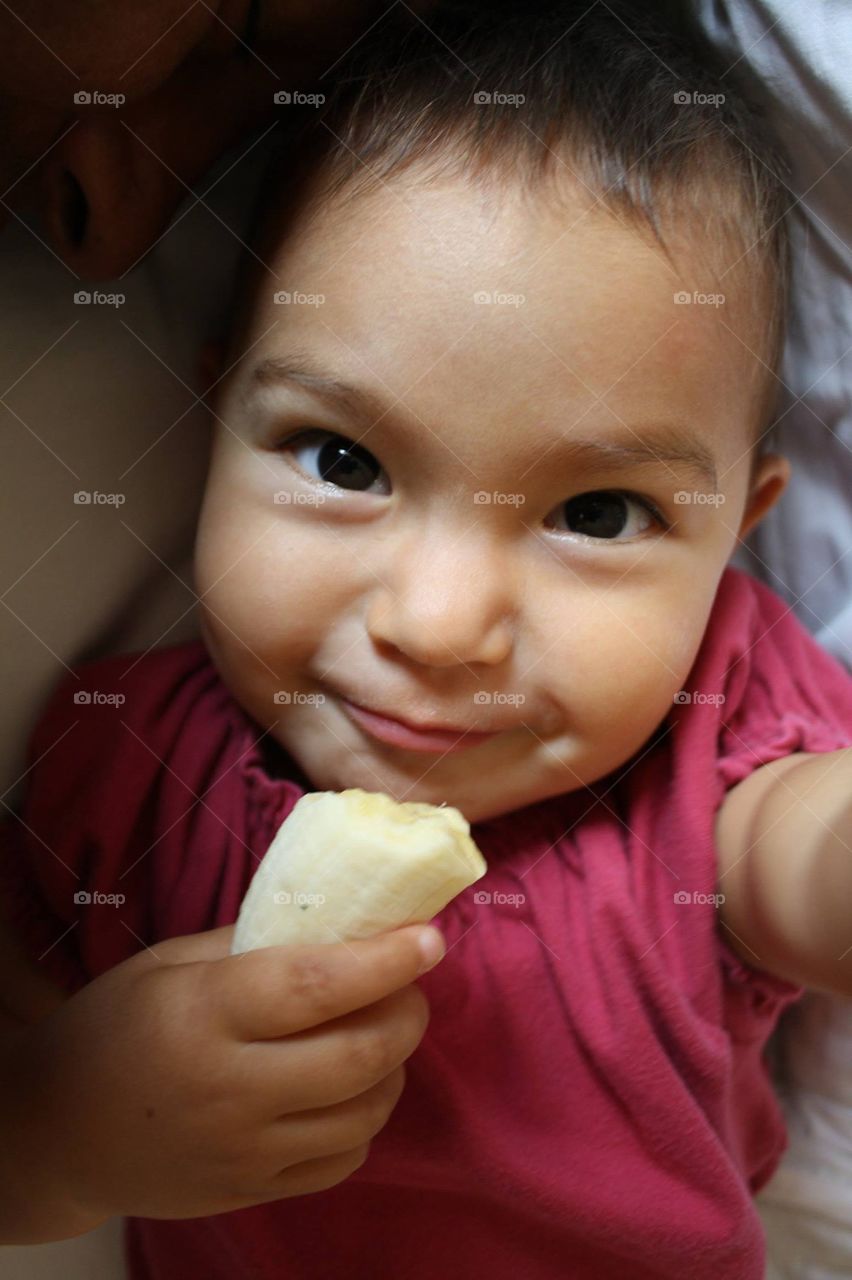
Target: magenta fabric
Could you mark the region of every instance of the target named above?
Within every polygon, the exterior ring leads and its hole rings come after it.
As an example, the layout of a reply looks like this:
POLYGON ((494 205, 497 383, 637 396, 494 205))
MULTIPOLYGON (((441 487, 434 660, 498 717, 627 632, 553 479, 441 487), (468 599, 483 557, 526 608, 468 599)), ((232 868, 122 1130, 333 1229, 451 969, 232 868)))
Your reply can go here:
MULTIPOLYGON (((128 1220, 127 1245, 133 1280, 202 1276, 207 1280, 376 1280, 486 1275, 491 1279, 763 1280, 764 1238, 751 1198, 776 1167, 786 1136, 761 1052, 782 1008, 802 989, 740 962, 722 940, 715 909, 714 815, 727 789, 762 764, 795 751, 825 752, 852 744, 852 677, 810 637, 773 592, 730 567, 721 578, 708 631, 685 689, 693 694, 725 694, 724 704, 694 700, 673 706, 654 736, 631 761, 592 788, 554 798, 471 829, 490 866, 487 874, 436 917, 450 948, 441 965, 420 980, 433 1012, 424 1040, 408 1062, 405 1092, 362 1169, 332 1190, 210 1218, 178 1221, 128 1220), (523 904, 475 899, 480 892, 525 896, 523 904)), ((289 759, 290 777, 275 777, 259 743, 260 731, 231 699, 199 642, 138 657, 111 657, 63 679, 33 736, 23 817, 4 826, 3 878, 21 934, 45 971, 71 991, 135 952, 143 943, 229 924, 276 829, 309 784, 289 759), (122 906, 74 901, 79 892, 126 895, 122 906), (124 705, 74 703, 78 693, 124 695, 124 705)))

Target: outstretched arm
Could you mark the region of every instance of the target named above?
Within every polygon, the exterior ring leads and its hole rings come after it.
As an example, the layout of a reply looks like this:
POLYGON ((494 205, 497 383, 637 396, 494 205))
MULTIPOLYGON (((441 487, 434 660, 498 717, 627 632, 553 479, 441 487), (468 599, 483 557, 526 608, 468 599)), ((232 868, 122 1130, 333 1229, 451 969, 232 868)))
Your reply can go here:
POLYGON ((799 753, 760 768, 728 793, 715 821, 719 866, 719 889, 725 898, 720 907, 720 927, 727 942, 747 963, 803 985, 852 996, 852 747, 824 754, 799 753))

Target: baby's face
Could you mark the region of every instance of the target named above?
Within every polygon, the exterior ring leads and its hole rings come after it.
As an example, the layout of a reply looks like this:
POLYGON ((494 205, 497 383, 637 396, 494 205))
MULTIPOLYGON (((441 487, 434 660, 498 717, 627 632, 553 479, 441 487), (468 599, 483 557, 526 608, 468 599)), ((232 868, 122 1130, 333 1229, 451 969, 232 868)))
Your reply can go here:
POLYGON ((361 787, 405 800, 448 802, 477 822, 598 780, 630 758, 668 714, 696 656, 721 574, 737 540, 783 485, 783 463, 766 462, 748 489, 757 371, 755 340, 735 305, 733 271, 723 304, 676 301, 676 294, 719 292, 701 271, 702 245, 674 270, 659 251, 582 195, 560 209, 547 198, 492 196, 450 178, 430 187, 411 174, 341 207, 309 208, 276 253, 274 277, 259 295, 243 360, 224 384, 198 541, 196 572, 209 651, 236 699, 296 760, 317 789, 361 787), (352 711, 351 703, 412 722, 492 733, 457 745, 390 741, 381 724, 352 711))

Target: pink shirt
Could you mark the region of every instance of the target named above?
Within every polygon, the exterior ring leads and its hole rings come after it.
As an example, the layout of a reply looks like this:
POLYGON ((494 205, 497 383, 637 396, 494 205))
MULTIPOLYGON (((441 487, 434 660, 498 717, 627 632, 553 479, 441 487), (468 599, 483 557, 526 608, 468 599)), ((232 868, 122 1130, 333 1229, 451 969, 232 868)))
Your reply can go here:
MULTIPOLYGON (((763 1235, 751 1198, 774 1170, 786 1139, 761 1052, 780 1012, 802 989, 739 962, 720 935, 715 907, 714 815, 727 789, 763 763, 799 750, 823 752, 852 744, 852 678, 810 638, 774 593, 735 569, 724 571, 708 630, 686 687, 693 700, 673 706, 652 740, 626 764, 590 789, 559 796, 471 828, 490 870, 436 917, 450 948, 441 965, 420 980, 432 1008, 428 1032, 408 1063, 406 1089, 360 1171, 328 1191, 200 1220, 128 1220, 128 1254, 133 1280, 204 1275, 205 1280, 414 1280, 482 1275, 492 1280, 652 1280, 763 1280, 763 1235), (725 703, 695 699, 723 692, 725 703)), ((63 679, 33 737, 24 822, 6 824, 2 868, 19 930, 48 973, 71 991, 149 943, 233 922, 258 861, 307 783, 288 756, 289 778, 271 775, 258 744, 259 731, 230 697, 199 642, 134 658, 110 657, 63 679), (96 894, 124 894, 120 907, 96 899, 96 894)))

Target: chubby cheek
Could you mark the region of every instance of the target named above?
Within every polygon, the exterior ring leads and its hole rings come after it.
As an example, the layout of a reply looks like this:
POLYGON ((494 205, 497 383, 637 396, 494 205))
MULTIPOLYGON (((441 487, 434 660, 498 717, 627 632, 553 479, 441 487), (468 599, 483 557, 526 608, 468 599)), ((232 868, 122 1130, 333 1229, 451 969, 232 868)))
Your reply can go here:
POLYGON ((675 694, 683 687, 701 642, 716 586, 693 589, 684 608, 685 591, 678 602, 669 591, 645 592, 632 598, 616 599, 616 592, 608 596, 606 608, 600 602, 587 610, 582 631, 574 631, 567 660, 562 663, 558 683, 570 733, 582 741, 583 781, 606 774, 626 761, 649 737, 672 707, 675 694))
POLYGON ((276 689, 290 687, 311 665, 340 608, 340 565, 326 564, 317 555, 317 540, 285 515, 255 512, 231 501, 220 503, 212 493, 205 502, 199 527, 195 560, 196 587, 200 596, 204 636, 217 667, 239 702, 259 720, 267 723, 277 715, 272 696, 276 689))

